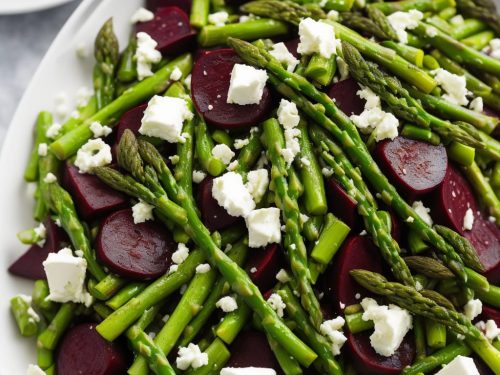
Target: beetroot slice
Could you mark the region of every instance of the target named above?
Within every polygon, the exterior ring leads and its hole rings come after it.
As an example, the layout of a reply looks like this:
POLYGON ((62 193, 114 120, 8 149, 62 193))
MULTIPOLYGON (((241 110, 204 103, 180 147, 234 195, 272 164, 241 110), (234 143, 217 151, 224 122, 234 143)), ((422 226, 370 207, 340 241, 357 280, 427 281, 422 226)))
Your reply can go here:
POLYGON ((383 141, 378 143, 376 147, 375 154, 381 168, 393 183, 410 197, 415 198, 435 189, 442 183, 445 176, 448 162, 446 151, 443 145, 434 146, 428 143, 409 139, 402 137, 398 137, 391 141, 383 141))
POLYGON ((141 126, 141 121, 144 114, 145 109, 147 108, 147 104, 143 104, 138 106, 131 109, 123 114, 120 118, 115 128, 116 138, 116 144, 118 144, 125 130, 130 130, 136 135, 137 135, 141 126))
POLYGON ((86 220, 91 220, 108 213, 126 206, 127 202, 125 195, 113 189, 104 183, 97 177, 93 175, 80 173, 78 169, 70 163, 66 163, 64 168, 63 181, 63 185, 71 194, 75 200, 75 205, 80 215, 86 220))
POLYGON ((350 276, 349 271, 353 269, 362 269, 382 273, 383 268, 382 261, 378 250, 369 237, 359 235, 348 238, 342 247, 333 266, 326 271, 325 280, 325 298, 333 302, 334 307, 338 312, 342 312, 346 306, 359 303, 361 298, 372 295, 368 291, 357 284, 354 279, 350 276), (357 294, 360 298, 356 298, 357 294))
POLYGON ((340 109, 348 116, 353 115, 351 114, 357 115, 361 114, 364 110, 365 105, 366 101, 358 96, 357 93, 361 88, 355 80, 351 78, 349 78, 342 81, 337 82, 332 85, 328 92, 328 94, 335 102, 338 108, 340 109))
POLYGON ((224 367, 242 368, 249 367, 273 368, 278 374, 282 374, 281 369, 269 345, 265 334, 259 331, 252 329, 241 332, 230 347, 231 357, 224 367))
POLYGON ((96 330, 96 324, 84 323, 75 326, 68 331, 64 337, 58 349, 56 365, 58 375, 120 375, 126 373, 131 355, 120 345, 116 342, 107 342, 96 330))
POLYGON ((198 186, 198 207, 200 208, 202 221, 210 231, 214 231, 226 229, 243 221, 243 219, 238 217, 232 216, 222 207, 218 203, 213 197, 212 194, 213 178, 208 177, 204 179, 198 186))
POLYGON ((158 44, 156 48, 164 55, 177 55, 190 49, 195 44, 196 32, 191 28, 187 14, 181 9, 175 6, 158 8, 155 12, 155 16, 153 20, 136 24, 136 32, 144 32, 150 35, 158 44))
POLYGON ((351 228, 358 228, 362 222, 357 212, 357 202, 351 198, 335 179, 331 178, 326 181, 326 190, 328 201, 329 210, 351 228))
POLYGON ((356 334, 349 333, 347 337, 348 339, 347 344, 353 365, 360 374, 386 375, 387 374, 399 374, 404 368, 412 363, 415 356, 415 349, 413 336, 411 333, 407 333, 400 346, 392 356, 387 357, 377 354, 370 344, 370 336, 373 332, 369 331, 356 334))
POLYGON ((154 12, 159 8, 164 7, 174 6, 179 8, 181 9, 188 14, 189 14, 191 7, 192 1, 190 0, 147 0, 146 3, 146 8, 154 12))
POLYGON ((207 51, 199 57, 193 67, 191 89, 194 102, 197 109, 209 124, 222 128, 240 128, 248 126, 253 126, 265 118, 270 113, 272 101, 271 93, 268 87, 265 87, 262 98, 259 104, 247 105, 230 104, 226 103, 230 82, 231 73, 234 65, 243 63, 242 61, 232 49, 216 49, 218 50, 207 51))
POLYGON ((500 327, 500 311, 495 308, 483 305, 482 312, 479 320, 487 321, 488 320, 494 320, 498 327, 499 325, 500 327))
POLYGON ((56 252, 69 244, 69 240, 65 232, 60 228, 50 219, 46 219, 44 222, 46 229, 46 240, 42 247, 37 245, 33 245, 9 267, 8 271, 12 274, 26 278, 31 280, 46 279, 45 271, 42 264, 46 259, 50 252, 56 252))
POLYGON ((166 273, 171 263, 171 255, 176 249, 176 245, 164 227, 155 221, 148 221, 138 224, 134 223, 131 209, 125 209, 109 215, 101 224, 96 240, 97 253, 100 260, 113 271, 122 276, 141 280, 154 278, 166 273))
POLYGON ((284 258, 282 248, 277 244, 271 244, 263 249, 253 249, 249 259, 246 264, 246 267, 249 271, 250 278, 259 288, 261 292, 265 292, 272 288, 277 282, 276 275, 284 266, 284 258))

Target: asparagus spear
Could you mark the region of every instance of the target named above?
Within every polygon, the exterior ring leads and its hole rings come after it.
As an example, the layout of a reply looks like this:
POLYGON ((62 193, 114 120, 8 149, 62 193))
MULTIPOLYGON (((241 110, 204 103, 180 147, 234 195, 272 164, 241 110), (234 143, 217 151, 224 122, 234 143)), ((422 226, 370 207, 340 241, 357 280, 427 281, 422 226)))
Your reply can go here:
POLYGON ((38 323, 40 319, 32 309, 31 304, 30 298, 27 296, 20 295, 13 297, 10 301, 10 307, 20 332, 22 336, 30 337, 36 334, 38 330, 38 323))
POLYGON ((313 7, 318 5, 327 11, 334 10, 341 12, 345 12, 351 10, 354 4, 354 0, 297 0, 290 0, 296 3, 303 5, 307 8, 313 6, 313 7))
POLYGON ((25 169, 24 175, 24 179, 29 182, 33 182, 37 180, 38 176, 38 163, 40 155, 39 154, 39 148, 40 144, 49 142, 46 134, 47 130, 53 122, 52 116, 49 112, 43 111, 38 114, 35 126, 35 139, 28 163, 25 169))
POLYGON ((225 363, 229 360, 230 356, 230 352, 221 340, 216 337, 210 344, 204 351, 204 352, 208 354, 208 364, 204 366, 200 367, 196 369, 191 369, 186 372, 186 374, 193 375, 207 375, 219 373, 221 368, 223 368, 225 363))
POLYGON ((207 126, 205 122, 201 116, 198 116, 197 121, 194 132, 196 139, 195 146, 198 159, 204 170, 214 177, 218 176, 223 173, 226 168, 226 166, 220 159, 212 155, 212 150, 214 146, 213 141, 208 132, 207 126))
POLYGON ((194 0, 191 7, 190 20, 190 24, 194 27, 198 28, 202 28, 203 26, 207 25, 208 21, 208 17, 210 10, 210 0, 194 0))
POLYGON ((50 292, 47 281, 45 280, 37 280, 34 284, 32 292, 32 304, 34 308, 42 313, 48 320, 52 320, 58 308, 57 304, 47 298, 49 296, 50 292))
POLYGON ((248 306, 244 304, 241 298, 237 298, 238 309, 226 314, 220 324, 216 327, 214 331, 215 335, 225 342, 226 344, 230 345, 245 326, 252 316, 252 312, 248 306))
POLYGON ((38 335, 37 346, 43 348, 50 350, 54 350, 62 336, 71 323, 76 309, 76 305, 72 303, 66 303, 62 304, 54 318, 50 323, 48 327, 38 335))
POLYGON ((472 48, 477 50, 481 50, 487 46, 488 46, 489 42, 495 37, 495 33, 491 30, 487 30, 468 37, 466 38, 461 40, 461 43, 472 48))
POLYGON ((397 35, 385 16, 379 9, 372 6, 367 7, 369 17, 365 17, 359 13, 355 12, 347 12, 342 14, 341 19, 342 24, 350 28, 373 36, 378 39, 388 41, 393 40, 397 40, 397 35))
POLYGON ((122 306, 127 302, 142 292, 147 286, 147 284, 140 282, 136 282, 128 284, 124 287, 117 293, 113 297, 106 301, 106 305, 114 310, 116 310, 122 306))
POLYGON ((500 34, 500 18, 496 9, 495 2, 488 0, 457 0, 457 7, 461 13, 469 17, 477 18, 484 21, 490 27, 494 30, 497 35, 500 34))
POLYGON ((299 375, 304 374, 300 366, 294 358, 290 357, 286 351, 271 337, 268 335, 266 335, 268 340, 269 345, 275 356, 279 364, 285 375, 299 375))
POLYGON ((429 257, 417 256, 408 256, 404 258, 404 259, 408 266, 413 269, 420 274, 428 277, 440 279, 448 279, 454 277, 453 273, 445 266, 440 262, 434 259, 429 257))
POLYGON ((294 24, 299 24, 302 19, 305 18, 310 17, 315 19, 326 18, 326 15, 320 7, 304 7, 289 1, 278 1, 274 0, 268 1, 256 0, 258 1, 251 1, 244 4, 240 7, 241 12, 258 15, 265 15, 277 13, 283 14, 283 18, 294 24))
POLYGON ((136 80, 137 76, 137 71, 136 62, 134 58, 136 52, 137 46, 137 39, 135 33, 132 33, 129 39, 129 42, 122 54, 116 75, 118 80, 123 83, 128 83, 136 80))
POLYGON ((370 5, 380 10, 385 14, 390 14, 399 11, 408 11, 414 9, 418 10, 422 12, 427 12, 436 13, 441 11, 449 7, 455 7, 455 0, 401 0, 403 1, 385 2, 381 2, 370 5))

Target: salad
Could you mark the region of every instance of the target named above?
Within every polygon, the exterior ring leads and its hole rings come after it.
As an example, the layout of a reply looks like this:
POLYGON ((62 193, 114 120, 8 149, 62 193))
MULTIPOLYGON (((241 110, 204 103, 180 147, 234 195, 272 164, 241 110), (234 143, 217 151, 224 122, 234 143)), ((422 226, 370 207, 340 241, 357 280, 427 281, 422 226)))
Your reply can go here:
POLYGON ((129 45, 120 47, 110 18, 96 34, 93 56, 81 58, 94 58, 93 90, 81 88, 77 108, 61 123, 48 110, 39 113, 35 126, 35 139, 24 180, 36 184, 33 217, 39 224, 17 234, 21 243, 31 246, 9 268, 10 274, 34 280, 33 294, 12 296, 11 311, 21 335, 36 340, 37 363, 26 364, 28 375, 197 374, 245 375, 352 374, 500 374, 500 139, 500 19, 491 0, 311 1, 150 0, 132 15, 129 45))

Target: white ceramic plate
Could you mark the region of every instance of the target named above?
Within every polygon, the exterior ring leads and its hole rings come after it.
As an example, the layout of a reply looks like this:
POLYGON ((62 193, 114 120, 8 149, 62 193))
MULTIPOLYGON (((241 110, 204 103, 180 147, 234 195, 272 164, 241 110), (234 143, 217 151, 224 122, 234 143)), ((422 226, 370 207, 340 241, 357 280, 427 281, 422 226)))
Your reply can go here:
POLYGON ((36 363, 34 340, 22 338, 19 334, 9 310, 9 298, 21 292, 31 294, 32 283, 10 275, 6 272, 9 265, 27 249, 16 240, 16 233, 31 226, 33 222, 31 215, 33 201, 28 192, 28 188, 23 179, 23 170, 32 146, 32 130, 38 111, 53 109, 55 96, 63 91, 73 95, 81 86, 92 87, 91 74, 93 63, 93 56, 84 60, 77 58, 75 50, 78 45, 86 45, 91 52, 95 35, 107 18, 113 17, 116 32, 122 48, 126 45, 131 26, 129 20, 134 11, 142 4, 142 0, 85 0, 76 10, 59 33, 41 63, 19 104, 8 131, 0 158, 0 326, 2 349, 0 353, 0 375, 18 375, 25 374, 29 363, 36 363))
POLYGON ((0 14, 17 14, 37 11, 61 5, 68 2, 73 0, 0 0, 0 14))

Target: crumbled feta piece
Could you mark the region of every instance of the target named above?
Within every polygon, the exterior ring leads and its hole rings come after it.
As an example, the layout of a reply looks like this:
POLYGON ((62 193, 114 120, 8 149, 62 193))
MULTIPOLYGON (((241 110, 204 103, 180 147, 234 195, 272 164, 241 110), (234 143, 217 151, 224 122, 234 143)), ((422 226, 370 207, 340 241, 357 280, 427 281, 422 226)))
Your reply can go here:
POLYGON ((266 192, 269 184, 269 178, 267 169, 259 169, 251 171, 247 174, 247 180, 246 187, 256 203, 260 202, 260 201, 266 192))
POLYGON ((274 58, 283 64, 285 64, 289 72, 293 72, 298 64, 299 64, 299 60, 291 53, 289 51, 284 43, 280 42, 273 45, 272 49, 269 52, 274 58))
POLYGON ((176 165, 179 162, 180 158, 178 155, 171 155, 173 156, 169 156, 169 159, 172 164, 172 165, 176 165))
POLYGON ((495 321, 491 319, 485 323, 485 335, 488 340, 493 341, 499 337, 500 335, 500 328, 498 328, 495 321))
POLYGON ((132 211, 134 223, 137 224, 142 223, 148 220, 152 220, 154 219, 153 212, 154 206, 151 205, 141 200, 139 202, 132 207, 132 211))
POLYGON ((472 320, 476 318, 477 316, 481 314, 482 310, 482 303, 480 299, 470 299, 464 306, 464 314, 468 319, 472 320))
POLYGON ((243 64, 235 64, 232 70, 227 99, 227 103, 237 104, 241 105, 258 104, 261 100, 268 77, 266 70, 257 69, 251 66, 243 64))
POLYGON ((257 268, 256 267, 252 267, 250 270, 250 273, 254 273, 257 272, 257 268))
POLYGON ((28 367, 27 371, 27 375, 46 375, 46 372, 42 370, 39 366, 31 364, 28 367))
POLYGON ((78 44, 77 45, 75 49, 76 56, 81 59, 86 59, 89 55, 89 50, 86 44, 82 42, 78 44))
POLYGON ((380 97, 375 94, 370 88, 366 87, 362 89, 357 91, 357 96, 358 96, 366 101, 364 110, 365 109, 369 109, 380 108, 381 104, 380 97))
POLYGON ((474 222, 474 217, 473 212, 471 208, 468 208, 464 216, 463 221, 463 229, 466 230, 471 230, 473 226, 474 222))
POLYGON ((327 177, 331 177, 334 173, 332 169, 327 167, 323 167, 321 171, 323 175, 323 176, 327 177))
POLYGON ((101 125, 99 122, 95 121, 90 126, 90 130, 92 131, 94 139, 95 138, 100 138, 105 137, 111 134, 112 130, 110 127, 101 125))
POLYGON ((414 218, 410 216, 408 216, 408 219, 407 217, 406 222, 411 223, 415 222, 414 221, 414 218))
POLYGON ((275 207, 271 207, 267 208, 263 208, 254 210, 247 215, 245 219, 249 234, 249 247, 255 248, 262 247, 270 243, 279 243, 281 240, 280 210, 275 207))
POLYGON ((182 71, 177 67, 175 67, 170 75, 170 80, 173 81, 177 81, 181 79, 182 77, 182 71))
POLYGON ((188 258, 189 254, 189 248, 183 243, 178 243, 178 245, 177 249, 172 255, 172 261, 177 265, 181 264, 188 258))
POLYGON ((410 30, 416 28, 421 20, 424 18, 423 13, 417 10, 413 9, 408 12, 404 12, 398 11, 388 16, 387 15, 387 19, 395 31, 397 35, 399 42, 404 44, 408 43, 408 34, 406 30, 410 30))
POLYGON ((46 136, 51 139, 55 139, 59 134, 60 131, 62 127, 62 125, 58 123, 52 123, 54 124, 50 125, 46 132, 46 136))
POLYGON ((84 285, 87 266, 87 261, 83 258, 73 256, 71 249, 67 248, 63 248, 58 253, 50 253, 43 263, 49 287, 50 293, 48 299, 55 302, 71 302, 83 303, 88 307, 92 302, 92 297, 86 291, 84 285))
POLYGON ((162 57, 160 52, 156 50, 157 42, 148 34, 144 32, 140 32, 136 34, 137 38, 137 48, 135 53, 135 57, 137 62, 137 73, 139 81, 140 81, 149 76, 153 75, 152 69, 152 65, 160 62, 162 57))
POLYGON ((180 347, 178 353, 176 360, 176 365, 178 369, 183 370, 187 370, 190 366, 194 369, 201 367, 208 364, 208 354, 201 352, 199 346, 191 343, 186 347, 180 347))
POLYGON ((144 8, 145 7, 141 7, 135 11, 130 20, 132 24, 133 24, 141 22, 146 22, 154 19, 154 13, 149 10, 144 8))
POLYGON ((184 79, 184 83, 186 87, 190 89, 191 87, 191 83, 192 75, 190 74, 184 79))
POLYGON ((458 14, 451 18, 449 21, 452 25, 460 25, 464 23, 464 19, 462 15, 460 14, 458 14))
POLYGON ((436 81, 442 88, 446 92, 442 96, 442 98, 454 104, 464 106, 469 103, 467 96, 469 93, 466 86, 466 78, 464 75, 460 76, 450 72, 442 68, 440 68, 433 71, 432 72, 436 81))
POLYGON ((226 11, 220 11, 215 13, 209 14, 208 18, 208 22, 216 26, 224 26, 227 21, 228 21, 229 15, 226 11))
POLYGON ((282 318, 284 315, 284 309, 286 308, 286 304, 283 301, 280 295, 276 293, 274 293, 268 298, 267 303, 270 305, 272 309, 276 311, 278 317, 282 318))
POLYGON ((197 184, 201 182, 205 179, 206 175, 206 173, 202 171, 197 170, 193 170, 192 178, 194 183, 198 183, 197 184))
POLYGON ((430 215, 429 216, 430 210, 430 209, 425 207, 422 202, 423 201, 417 201, 413 202, 412 207, 415 212, 427 225, 431 226, 433 225, 433 221, 430 215))
POLYGON ((241 367, 237 368, 228 367, 221 369, 220 374, 221 375, 276 375, 276 371, 275 370, 270 368, 250 367, 241 367))
POLYGON ((427 26, 425 32, 426 30, 426 35, 431 38, 433 38, 438 35, 438 31, 435 27, 431 26, 427 26))
POLYGON ((483 49, 483 52, 487 53, 491 57, 496 59, 500 59, 500 40, 499 38, 495 38, 490 41, 488 46, 483 49))
POLYGON ((276 275, 276 279, 280 282, 284 284, 290 281, 291 279, 289 275, 286 270, 282 269, 280 269, 280 270, 276 275))
POLYGON ((43 246, 44 241, 46 238, 46 228, 44 224, 40 222, 39 226, 34 228, 34 230, 36 237, 42 241, 39 246, 43 246))
POLYGON ((161 138, 171 143, 176 143, 180 141, 184 121, 193 119, 193 114, 189 109, 187 103, 184 99, 161 96, 154 96, 150 100, 142 118, 139 133, 144 135, 161 138))
POLYGON ((480 375, 479 371, 478 371, 472 358, 459 355, 456 357, 439 371, 435 375, 480 375))
POLYGON ((417 280, 415 283, 415 289, 418 291, 420 291, 424 289, 423 285, 420 283, 421 282, 417 280))
POLYGON ((327 14, 327 19, 334 21, 337 21, 339 18, 339 12, 335 10, 330 10, 327 14))
POLYGON ((335 318, 330 320, 324 321, 320 326, 320 332, 325 335, 328 336, 334 331, 336 331, 341 330, 345 323, 345 319, 341 316, 339 316, 335 318))
POLYGON ((110 164, 112 162, 112 158, 111 147, 99 138, 90 140, 78 150, 76 159, 74 163, 76 167, 78 167, 80 173, 90 173, 94 168, 99 167, 110 164))
POLYGON ((44 178, 44 182, 47 183, 53 183, 57 181, 57 178, 53 173, 49 172, 44 178))
POLYGON ((231 161, 235 154, 230 148, 230 147, 225 144, 219 144, 215 146, 214 146, 212 150, 212 155, 217 158, 221 160, 225 165, 228 165, 231 161))
POLYGON ((237 160, 232 161, 227 167, 227 170, 230 171, 235 171, 239 164, 239 161, 237 160))
POLYGON ((349 76, 349 68, 347 64, 344 59, 339 56, 337 56, 336 60, 338 68, 339 74, 340 74, 339 81, 342 81, 348 78, 349 76))
POLYGON ((198 265, 196 268, 196 273, 198 273, 200 274, 209 272, 211 270, 211 266, 207 263, 205 263, 198 265))
POLYGON ((484 109, 484 105, 483 98, 481 97, 476 97, 470 102, 469 107, 472 110, 479 113, 482 113, 484 109))
POLYGON ((370 337, 371 345, 377 353, 383 356, 389 356, 393 355, 400 345, 406 334, 412 326, 412 317, 407 311, 402 309, 398 306, 390 304, 389 306, 379 305, 374 299, 368 298, 364 298, 361 302, 364 312, 362 317, 364 321, 373 320, 375 328, 374 332, 370 337))
POLYGON ((40 143, 38 146, 38 155, 42 157, 47 156, 48 151, 48 147, 47 143, 40 143))
POLYGON ((178 269, 179 265, 175 264, 174 264, 170 266, 168 271, 168 275, 169 274, 176 272, 178 269))
POLYGON ((84 86, 82 86, 77 90, 75 99, 76 103, 76 106, 79 108, 83 107, 88 104, 89 101, 93 94, 92 90, 84 86))
POLYGON ((223 312, 228 313, 237 310, 238 307, 237 302, 234 297, 230 296, 226 296, 219 299, 216 303, 216 307, 221 309, 223 312))
POLYGON ((219 205, 225 208, 228 213, 232 216, 247 216, 255 207, 255 203, 251 195, 243 182, 241 175, 234 172, 228 172, 223 175, 214 179, 212 189, 212 195, 219 205))
POLYGON ((233 147, 238 150, 243 148, 245 146, 249 144, 249 138, 244 138, 246 139, 236 139, 234 142, 234 143, 233 147))
POLYGON ((304 18, 299 25, 299 33, 300 41, 297 48, 297 52, 301 54, 309 54, 318 53, 325 58, 329 58, 337 53, 335 49, 340 45, 340 41, 335 36, 335 32, 333 26, 321 21, 316 21, 311 18, 304 18))
POLYGON ((294 128, 299 124, 300 118, 296 104, 292 102, 285 99, 281 99, 279 107, 277 111, 278 119, 279 122, 285 129, 294 128))

